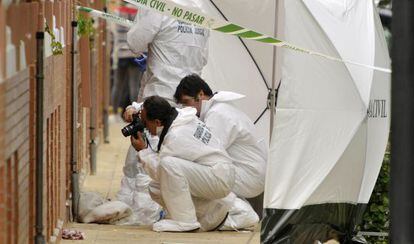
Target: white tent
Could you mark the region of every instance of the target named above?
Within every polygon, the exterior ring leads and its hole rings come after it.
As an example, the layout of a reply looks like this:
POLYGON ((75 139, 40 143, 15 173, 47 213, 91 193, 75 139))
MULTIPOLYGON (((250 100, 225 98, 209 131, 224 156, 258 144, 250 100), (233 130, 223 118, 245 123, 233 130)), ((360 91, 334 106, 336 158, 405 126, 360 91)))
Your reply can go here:
MULTIPOLYGON (((368 202, 381 166, 388 138, 390 107, 390 75, 369 69, 329 61, 285 50, 282 55, 282 81, 279 93, 273 137, 270 148, 270 159, 267 172, 264 204, 265 214, 262 226, 262 243, 279 243, 278 240, 288 239, 295 243, 309 243, 318 239, 323 241, 337 235, 344 242, 348 241, 364 207, 368 202)), ((382 67, 390 67, 388 51, 379 18, 372 1, 359 1, 289 0, 283 2, 284 28, 284 39, 303 47, 345 59, 382 67)))
MULTIPOLYGON (((215 90, 231 90, 247 95, 247 99, 238 104, 253 120, 257 120, 258 133, 264 137, 269 137, 270 117, 268 111, 261 116, 267 105, 267 95, 272 82, 281 83, 279 91, 267 172, 264 204, 265 214, 262 225, 262 243, 311 243, 315 240, 324 241, 334 236, 345 242, 350 239, 364 207, 369 200, 380 168, 388 137, 390 108, 390 75, 370 69, 337 62, 289 50, 274 50, 272 46, 252 41, 241 41, 237 37, 211 32, 209 63, 202 74, 215 90)), ((271 36, 276 36, 290 43, 335 57, 385 68, 391 66, 381 24, 372 1, 344 0, 279 0, 277 9, 275 0, 254 1, 248 0, 194 0, 202 11, 213 17, 227 19, 232 22, 271 36)))

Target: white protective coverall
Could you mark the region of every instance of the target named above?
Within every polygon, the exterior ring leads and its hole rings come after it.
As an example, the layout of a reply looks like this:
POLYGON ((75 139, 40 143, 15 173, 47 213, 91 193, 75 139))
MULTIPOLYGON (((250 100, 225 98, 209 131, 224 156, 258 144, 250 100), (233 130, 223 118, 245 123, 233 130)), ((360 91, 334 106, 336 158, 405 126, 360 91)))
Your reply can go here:
POLYGON ((236 172, 236 179, 233 191, 237 196, 245 198, 251 198, 261 194, 264 190, 264 184, 266 167, 268 150, 263 140, 259 140, 256 136, 253 122, 242 112, 236 108, 232 102, 244 97, 244 95, 231 92, 225 92, 223 91, 216 94, 207 101, 203 101, 200 113, 200 119, 205 122, 207 126, 219 139, 229 155, 233 160, 236 172))
MULTIPOLYGON (((137 158, 137 151, 130 145, 123 169, 124 176, 121 181, 120 191, 117 194, 117 199, 129 205, 132 210, 132 215, 122 225, 149 225, 159 220, 162 215, 162 210, 161 206, 152 200, 148 190, 149 183, 151 182, 151 179, 145 171, 137 158)), ((157 136, 152 136, 146 131, 148 141, 155 149, 159 141, 157 136)), ((131 106, 135 108, 138 112, 141 109, 142 103, 133 102, 131 106)))
MULTIPOLYGON (((160 96, 168 100, 170 104, 175 105, 173 95, 181 79, 189 74, 195 73, 200 75, 203 67, 206 65, 208 56, 208 46, 209 30, 180 22, 171 18, 150 10, 143 8, 138 8, 138 13, 135 18, 136 23, 127 34, 127 41, 129 46, 134 53, 138 55, 144 52, 148 52, 147 65, 147 69, 142 78, 140 91, 137 99, 141 101, 145 98, 154 95, 160 96)), ((129 184, 124 184, 124 182, 135 180, 136 184, 143 185, 140 181, 142 174, 137 174, 140 170, 140 164, 137 159, 135 150, 131 146, 126 158, 124 170, 125 175, 123 179, 119 196, 124 193, 123 199, 131 198, 130 195, 136 195, 138 188, 129 184)), ((149 204, 145 205, 136 203, 131 206, 137 212, 148 212, 154 204, 149 204)), ((189 7, 198 7, 197 2, 203 0, 172 0, 177 3, 189 7)), ((146 218, 153 219, 156 211, 146 218)), ((138 110, 138 106, 133 106, 138 110)), ((155 149, 157 144, 153 144, 155 149)))
MULTIPOLYGON (((127 35, 127 41, 132 51, 137 54, 144 52, 148 52, 147 69, 141 82, 141 88, 139 98, 145 98, 154 95, 160 96, 166 99, 173 104, 173 95, 181 79, 187 75, 194 73, 200 75, 203 68, 206 65, 208 57, 208 44, 209 30, 179 21, 172 18, 144 8, 138 8, 138 13, 136 17, 136 23, 130 30, 127 35)), ((196 0, 172 0, 175 2, 190 7, 197 7, 196 0)))
POLYGON ((160 192, 162 200, 161 204, 165 206, 171 219, 161 220, 153 225, 153 231, 186 231, 200 228, 208 230, 222 222, 232 204, 226 204, 234 201, 230 193, 234 186, 235 174, 234 167, 230 158, 222 147, 219 141, 197 117, 195 109, 188 107, 180 110, 178 115, 171 125, 158 153, 149 148, 140 151, 138 155, 146 171, 154 181, 159 182, 160 192), (228 199, 222 201, 223 197, 228 199))

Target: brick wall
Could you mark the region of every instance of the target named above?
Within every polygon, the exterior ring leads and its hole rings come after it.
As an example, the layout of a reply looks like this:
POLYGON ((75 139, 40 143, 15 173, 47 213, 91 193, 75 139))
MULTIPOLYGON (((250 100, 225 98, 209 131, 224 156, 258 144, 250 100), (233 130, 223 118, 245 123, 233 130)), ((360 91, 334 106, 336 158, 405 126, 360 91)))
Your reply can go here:
MULTIPOLYGON (((27 67, 17 67, 18 73, 11 77, 5 77, 5 36, 0 34, 0 243, 33 243, 35 221, 36 139, 36 82, 35 75, 36 47, 36 33, 43 25, 43 17, 51 28, 52 20, 55 15, 57 28, 63 27, 65 35, 65 47, 62 55, 45 57, 44 62, 44 121, 43 128, 44 150, 43 172, 44 178, 43 212, 44 234, 48 242, 55 240, 55 231, 59 221, 67 221, 69 214, 65 202, 69 200, 70 190, 72 112, 71 40, 71 10, 75 0, 56 0, 52 2, 26 2, 22 1, 18 4, 11 4, 7 10, 0 3, 0 33, 4 33, 6 24, 12 28, 12 41, 19 55, 18 46, 22 40, 26 47, 25 51, 27 67)), ((76 144, 78 148, 78 170, 84 173, 89 173, 89 161, 90 121, 91 111, 95 110, 95 118, 96 137, 102 138, 103 114, 104 104, 108 104, 109 97, 105 95, 108 79, 106 75, 109 65, 104 63, 108 61, 102 44, 105 40, 103 32, 104 22, 100 21, 95 40, 95 54, 92 66, 90 62, 90 43, 88 38, 82 37, 79 45, 81 49, 76 57, 77 69, 77 82, 79 107, 76 108, 78 113, 78 140, 76 144), (96 85, 91 90, 91 83, 96 85)), ((98 9, 104 8, 101 0, 89 5, 86 1, 82 4, 98 9)))
POLYGON ((29 140, 29 120, 30 74, 29 69, 25 69, 2 84, 2 90, 4 97, 3 101, 4 112, 3 123, 4 147, 3 156, 4 162, 0 167, 0 172, 2 180, 0 187, 2 192, 0 202, 1 205, 0 210, 2 218, 2 232, 0 238, 5 243, 27 243, 31 231, 29 225, 30 204, 29 197, 29 189, 31 185, 29 181, 30 169, 30 157, 29 149, 30 145, 29 140))
POLYGON ((66 220, 66 211, 65 204, 67 197, 66 190, 69 186, 66 183, 66 166, 69 162, 66 161, 66 150, 70 147, 70 143, 66 139, 67 126, 66 111, 66 99, 61 99, 67 97, 67 90, 65 89, 67 84, 66 75, 66 58, 62 55, 49 57, 45 60, 44 101, 44 117, 45 132, 44 136, 45 148, 45 156, 44 173, 45 177, 44 192, 46 196, 46 200, 44 204, 44 210, 46 221, 44 222, 46 226, 46 237, 51 237, 55 228, 58 226, 58 221, 62 221, 66 220))
MULTIPOLYGON (((35 117, 36 113, 34 104, 35 94, 34 66, 20 72, 11 78, 6 80, 1 86, 1 90, 5 96, 2 102, 4 110, 2 122, 2 129, 4 133, 2 138, 4 147, 3 154, 4 163, 0 165, 1 182, 0 187, 0 212, 2 228, 3 243, 27 243, 33 236, 34 217, 35 177, 35 117)), ((66 80, 62 73, 66 66, 63 55, 58 57, 50 57, 45 60, 45 79, 44 84, 45 88, 44 113, 44 142, 44 195, 45 233, 46 237, 51 237, 59 221, 66 221, 66 212, 65 203, 67 198, 66 157, 66 149, 68 145, 66 139, 66 100, 61 98, 66 98, 66 80)))
MULTIPOLYGON (((5 138, 1 136, 0 137, 0 243, 6 243, 7 226, 6 205, 6 193, 7 195, 6 186, 6 169, 5 154, 4 150, 5 144, 4 142, 5 138)), ((5 83, 0 81, 0 118, 1 118, 5 118, 5 83)), ((4 119, 0 119, 0 135, 5 135, 4 134, 4 127, 5 121, 4 119)))
MULTIPOLYGON (((103 113, 105 104, 109 105, 109 95, 105 94, 110 92, 105 90, 109 83, 109 78, 106 74, 106 62, 109 62, 109 58, 104 46, 105 36, 104 28, 106 28, 104 21, 98 20, 96 25, 97 30, 92 42, 88 37, 81 37, 79 42, 80 56, 80 71, 79 73, 81 78, 79 100, 82 107, 79 116, 80 122, 82 125, 79 131, 79 135, 81 139, 81 145, 79 149, 81 166, 84 172, 88 173, 90 169, 90 165, 88 163, 90 159, 89 150, 89 144, 92 139, 96 139, 98 146, 103 140, 103 113), (95 117, 94 124, 91 124, 91 116, 95 117), (89 129, 90 127, 94 128, 94 134, 89 129)), ((84 0, 79 0, 81 5, 86 6, 103 11, 103 1, 94 1, 93 4, 84 0)))
MULTIPOLYGON (((43 214, 44 232, 47 242, 55 241, 55 229, 59 226, 58 221, 68 221, 68 210, 66 203, 70 194, 70 174, 72 117, 71 45, 71 10, 75 0, 62 1, 56 0, 43 2, 21 2, 17 4, 11 4, 7 10, 0 3, 0 33, 4 33, 6 24, 12 28, 12 42, 17 48, 22 40, 26 47, 26 61, 28 67, 17 66, 18 74, 5 77, 5 43, 4 36, 0 34, 0 243, 33 243, 36 211, 35 213, 36 131, 36 84, 35 73, 36 45, 35 34, 43 24, 44 17, 51 28, 54 15, 58 29, 63 26, 65 35, 65 47, 62 55, 46 57, 44 61, 44 117, 43 126, 44 152, 43 173, 44 177, 43 214)), ((108 104, 104 97, 104 89, 107 78, 104 74, 105 60, 108 61, 106 53, 101 45, 104 39, 102 32, 103 25, 100 23, 95 40, 96 50, 93 65, 82 63, 90 58, 89 40, 85 37, 81 38, 81 53, 76 57, 78 65, 77 80, 79 106, 78 111, 78 140, 76 144, 79 152, 77 162, 81 172, 88 173, 89 168, 90 112, 95 111, 97 136, 101 137, 104 104, 108 104), (91 77, 97 86, 91 91, 91 77), (96 100, 92 107, 92 92, 96 100)), ((102 1, 96 1, 91 7, 102 9, 102 1)))

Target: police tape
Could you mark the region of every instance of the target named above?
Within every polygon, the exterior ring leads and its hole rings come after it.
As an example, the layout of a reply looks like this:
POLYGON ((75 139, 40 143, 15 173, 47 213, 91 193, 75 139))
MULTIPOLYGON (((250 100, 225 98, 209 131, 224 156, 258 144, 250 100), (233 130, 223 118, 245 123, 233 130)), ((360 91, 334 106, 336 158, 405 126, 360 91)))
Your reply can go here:
POLYGON ((391 69, 374 66, 330 56, 322 53, 309 50, 263 34, 223 20, 210 17, 196 10, 184 7, 169 0, 123 0, 136 6, 154 10, 164 15, 166 15, 178 20, 189 23, 212 30, 213 30, 227 34, 234 35, 242 38, 249 39, 268 44, 315 56, 322 57, 334 61, 360 66, 379 71, 387 73, 392 73, 391 69))
MULTIPOLYGON (((136 6, 154 10, 160 13, 184 22, 191 23, 195 25, 227 34, 234 35, 247 39, 251 39, 256 41, 289 49, 311 55, 325 58, 334 61, 356 65, 387 73, 392 73, 391 69, 379 67, 333 57, 328 55, 303 48, 297 46, 286 42, 251 30, 229 22, 224 20, 220 20, 209 17, 195 10, 189 9, 168 0, 123 0, 136 6)), ((77 6, 77 9, 81 11, 87 12, 93 15, 116 23, 130 28, 135 22, 117 16, 93 9, 87 7, 77 6)))
POLYGON ((110 14, 100 11, 90 8, 81 6, 77 6, 77 10, 81 11, 86 12, 96 17, 104 19, 115 23, 126 27, 130 27, 136 22, 114 15, 110 14))

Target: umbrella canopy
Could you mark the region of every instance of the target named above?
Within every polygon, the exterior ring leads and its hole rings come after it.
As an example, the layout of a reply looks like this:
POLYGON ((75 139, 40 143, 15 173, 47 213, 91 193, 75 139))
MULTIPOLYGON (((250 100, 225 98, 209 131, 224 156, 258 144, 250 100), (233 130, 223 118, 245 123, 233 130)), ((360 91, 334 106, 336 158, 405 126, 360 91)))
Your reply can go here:
MULTIPOLYGON (((369 69, 331 61, 290 51, 285 49, 282 54, 282 82, 280 87, 266 180, 264 205, 265 215, 262 225, 262 243, 278 243, 282 240, 289 240, 293 243, 311 243, 316 240, 325 241, 331 238, 338 238, 346 242, 354 229, 373 190, 381 165, 387 142, 389 129, 390 87, 390 75, 369 69)), ((372 1, 361 1, 289 0, 283 2, 284 27, 284 40, 329 55, 376 66, 389 67, 390 63, 382 27, 372 1)))
MULTIPOLYGON (((260 137, 265 139, 266 143, 269 142, 270 116, 267 97, 272 84, 273 79, 278 80, 275 70, 275 59, 273 51, 273 46, 257 42, 253 40, 241 39, 235 36, 227 35, 217 32, 211 30, 209 44, 209 57, 207 65, 203 70, 202 76, 215 91, 224 90, 236 92, 246 95, 246 98, 236 102, 239 108, 247 114, 256 124, 257 132, 260 137)), ((196 0, 199 8, 208 15, 220 19, 227 20, 271 36, 275 36, 276 1, 265 0, 261 1, 239 0, 196 0), (256 18, 258 13, 261 18, 256 18)))

